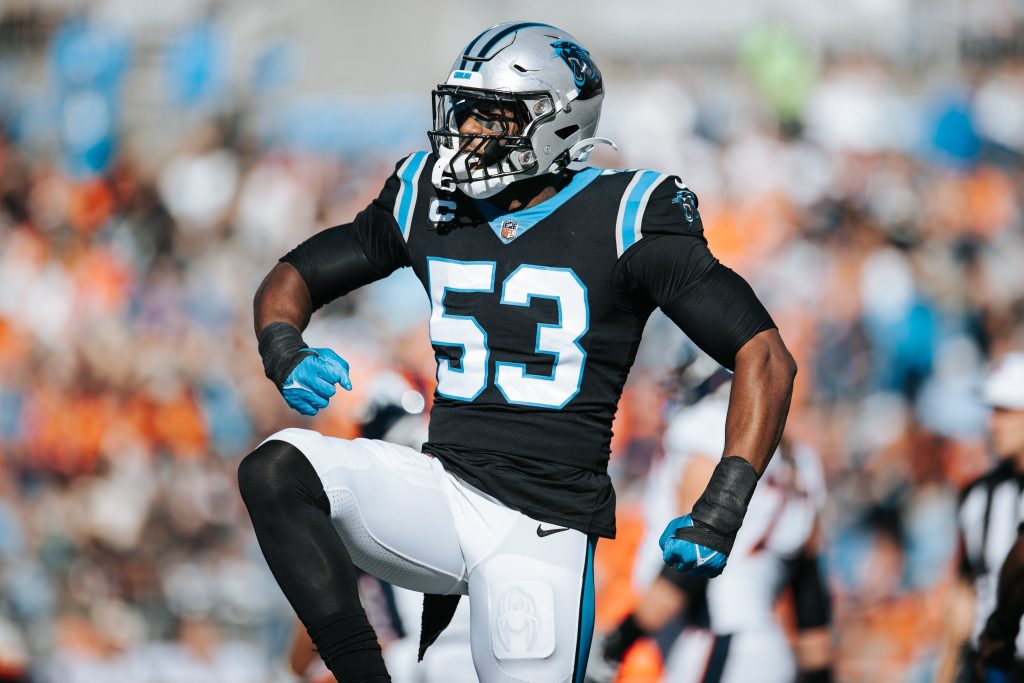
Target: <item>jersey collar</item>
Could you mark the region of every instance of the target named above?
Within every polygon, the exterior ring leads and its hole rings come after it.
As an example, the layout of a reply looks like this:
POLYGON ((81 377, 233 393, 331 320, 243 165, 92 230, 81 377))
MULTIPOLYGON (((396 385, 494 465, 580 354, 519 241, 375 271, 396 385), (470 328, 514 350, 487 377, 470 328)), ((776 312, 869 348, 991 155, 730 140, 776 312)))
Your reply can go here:
POLYGON ((475 206, 488 223, 494 233, 503 243, 508 244, 535 225, 549 216, 562 205, 582 190, 602 173, 601 169, 587 167, 576 173, 567 185, 552 197, 534 206, 517 211, 505 213, 485 200, 473 199, 475 206))

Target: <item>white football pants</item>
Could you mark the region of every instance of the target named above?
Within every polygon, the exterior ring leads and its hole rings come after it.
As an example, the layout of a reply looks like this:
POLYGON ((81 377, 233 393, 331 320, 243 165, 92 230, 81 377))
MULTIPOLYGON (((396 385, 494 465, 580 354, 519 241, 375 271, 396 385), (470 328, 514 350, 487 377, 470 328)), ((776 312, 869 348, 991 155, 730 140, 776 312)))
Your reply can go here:
POLYGON ((331 519, 357 567, 390 583, 418 592, 469 595, 472 658, 481 683, 581 683, 589 651, 594 618, 593 553, 595 541, 582 532, 539 521, 507 507, 447 472, 438 459, 406 447, 375 440, 329 438, 314 431, 294 428, 280 431, 267 438, 291 443, 308 458, 321 479, 330 504, 331 519))

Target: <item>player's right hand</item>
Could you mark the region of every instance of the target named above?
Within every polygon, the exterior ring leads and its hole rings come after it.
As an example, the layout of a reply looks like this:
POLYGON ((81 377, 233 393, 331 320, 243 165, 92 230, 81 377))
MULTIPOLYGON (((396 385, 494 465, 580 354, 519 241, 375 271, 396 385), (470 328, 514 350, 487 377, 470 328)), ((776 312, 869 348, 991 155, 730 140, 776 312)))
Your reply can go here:
POLYGON ((286 402, 291 408, 304 415, 311 416, 328 405, 329 400, 336 392, 336 383, 348 391, 352 389, 349 373, 349 364, 329 348, 313 348, 314 355, 308 355, 292 370, 281 387, 281 392, 286 402))
POLYGON ((725 569, 728 554, 698 543, 691 536, 695 524, 690 515, 688 514, 670 522, 659 539, 659 545, 663 553, 663 559, 666 564, 681 572, 689 572, 697 576, 711 578, 718 576, 725 569))

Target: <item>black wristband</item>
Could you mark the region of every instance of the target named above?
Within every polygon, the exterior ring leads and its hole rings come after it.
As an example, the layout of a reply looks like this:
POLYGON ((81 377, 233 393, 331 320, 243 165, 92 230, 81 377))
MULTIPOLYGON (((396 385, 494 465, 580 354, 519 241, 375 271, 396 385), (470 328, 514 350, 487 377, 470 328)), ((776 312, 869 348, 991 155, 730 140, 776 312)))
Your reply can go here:
POLYGON ((274 382, 280 389, 291 372, 302 359, 310 355, 316 355, 308 346, 303 339, 300 332, 292 325, 282 322, 275 322, 266 326, 260 333, 258 339, 258 347, 263 363, 266 376, 274 382))
POLYGON ((738 456, 726 456, 718 463, 703 494, 694 505, 691 515, 694 523, 693 527, 678 530, 677 537, 682 533, 688 538, 700 544, 727 554, 731 551, 734 539, 741 525, 758 480, 757 472, 749 462, 738 456))

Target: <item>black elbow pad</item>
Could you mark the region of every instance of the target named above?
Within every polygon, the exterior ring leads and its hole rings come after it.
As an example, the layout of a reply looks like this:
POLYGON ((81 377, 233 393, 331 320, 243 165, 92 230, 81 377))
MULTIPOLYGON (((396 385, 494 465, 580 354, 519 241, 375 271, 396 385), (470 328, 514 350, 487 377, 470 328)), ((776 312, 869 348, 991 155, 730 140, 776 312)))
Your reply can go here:
POLYGON ((370 261, 359 239, 358 232, 351 223, 327 229, 306 240, 279 260, 296 268, 308 288, 314 310, 362 286, 383 278, 389 273, 378 270, 370 261))

